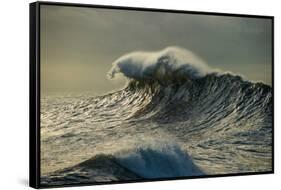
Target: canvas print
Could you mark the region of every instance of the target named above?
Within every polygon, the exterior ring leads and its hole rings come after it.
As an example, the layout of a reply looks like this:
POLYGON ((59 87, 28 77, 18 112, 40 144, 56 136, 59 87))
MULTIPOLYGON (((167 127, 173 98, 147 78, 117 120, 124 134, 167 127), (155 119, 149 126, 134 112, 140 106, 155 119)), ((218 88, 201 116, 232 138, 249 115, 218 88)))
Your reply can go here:
POLYGON ((45 186, 140 181, 237 174, 265 173, 273 170, 273 158, 272 139, 273 124, 272 37, 272 18, 225 15, 136 10, 54 5, 42 4, 40 8, 40 162, 40 185, 45 186))

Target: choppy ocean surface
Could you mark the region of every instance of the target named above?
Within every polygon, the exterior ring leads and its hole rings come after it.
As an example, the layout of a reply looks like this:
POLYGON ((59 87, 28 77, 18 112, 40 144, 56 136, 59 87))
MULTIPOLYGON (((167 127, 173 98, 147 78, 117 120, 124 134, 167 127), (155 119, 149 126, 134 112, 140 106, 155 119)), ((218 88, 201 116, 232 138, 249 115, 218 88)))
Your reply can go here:
POLYGON ((130 79, 126 87, 118 91, 101 96, 82 95, 78 96, 69 95, 45 96, 41 97, 41 185, 61 185, 66 184, 120 181, 190 176, 272 171, 272 88, 266 84, 249 82, 238 76, 230 74, 202 73, 199 69, 188 64, 179 64, 181 67, 173 67, 182 60, 173 49, 153 57, 156 65, 149 64, 148 70, 142 67, 142 73, 134 72, 127 67, 133 64, 135 72, 138 68, 130 57, 121 58, 112 69, 111 75, 120 72, 130 79))

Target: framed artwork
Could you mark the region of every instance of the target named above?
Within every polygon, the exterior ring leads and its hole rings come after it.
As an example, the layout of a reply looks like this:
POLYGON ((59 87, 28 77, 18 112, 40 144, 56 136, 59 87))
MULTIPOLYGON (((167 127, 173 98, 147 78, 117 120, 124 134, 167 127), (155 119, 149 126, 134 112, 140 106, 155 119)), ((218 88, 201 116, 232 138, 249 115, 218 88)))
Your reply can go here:
POLYGON ((269 16, 154 9, 48 2, 35 2, 30 4, 30 186, 36 188, 66 186, 106 184, 215 177, 260 174, 269 174, 274 172, 274 106, 273 102, 274 78, 274 17, 269 16))

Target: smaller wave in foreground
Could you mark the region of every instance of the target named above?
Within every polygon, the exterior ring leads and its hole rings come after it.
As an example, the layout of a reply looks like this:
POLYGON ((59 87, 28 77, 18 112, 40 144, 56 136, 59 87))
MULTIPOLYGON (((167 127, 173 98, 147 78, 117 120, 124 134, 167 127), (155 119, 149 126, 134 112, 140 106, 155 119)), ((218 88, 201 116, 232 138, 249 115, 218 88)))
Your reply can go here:
POLYGON ((109 155, 101 154, 97 155, 92 158, 74 166, 61 170, 56 171, 50 174, 41 177, 41 185, 60 185, 80 183, 108 182, 113 181, 126 181, 144 179, 151 179, 162 178, 177 177, 192 176, 205 175, 193 162, 190 156, 177 145, 173 144, 163 144, 155 146, 156 145, 135 148, 136 149, 119 152, 113 155, 109 155))

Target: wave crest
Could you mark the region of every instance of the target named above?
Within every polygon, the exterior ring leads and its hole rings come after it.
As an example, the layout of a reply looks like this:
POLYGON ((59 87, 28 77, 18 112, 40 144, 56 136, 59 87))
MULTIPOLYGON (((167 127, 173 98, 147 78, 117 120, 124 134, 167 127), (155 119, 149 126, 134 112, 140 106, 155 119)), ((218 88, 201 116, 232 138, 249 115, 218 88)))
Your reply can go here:
POLYGON ((130 79, 137 80, 151 80, 161 82, 172 82, 180 80, 186 80, 200 78, 211 72, 211 69, 200 58, 190 51, 179 47, 168 47, 160 51, 152 52, 146 52, 142 51, 132 52, 125 55, 119 58, 112 63, 112 67, 108 74, 109 78, 114 78, 116 74, 122 74, 126 77, 130 79))
POLYGON ((189 176, 202 175, 204 174, 193 162, 192 158, 176 144, 167 144, 163 143, 156 146, 140 147, 128 153, 123 153, 118 155, 118 163, 119 163, 126 168, 144 178, 157 178, 172 177, 189 176))

